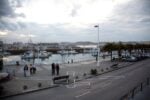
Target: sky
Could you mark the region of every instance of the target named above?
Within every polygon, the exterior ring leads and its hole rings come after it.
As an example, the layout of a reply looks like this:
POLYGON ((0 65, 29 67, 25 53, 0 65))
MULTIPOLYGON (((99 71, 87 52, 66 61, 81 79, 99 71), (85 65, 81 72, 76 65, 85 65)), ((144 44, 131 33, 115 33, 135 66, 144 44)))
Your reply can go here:
POLYGON ((98 42, 98 27, 94 27, 95 25, 99 25, 99 37, 100 41, 104 42, 121 41, 150 41, 150 0, 0 0, 0 40, 10 43, 13 42, 29 42, 30 38, 34 42, 70 42, 85 41, 98 42))

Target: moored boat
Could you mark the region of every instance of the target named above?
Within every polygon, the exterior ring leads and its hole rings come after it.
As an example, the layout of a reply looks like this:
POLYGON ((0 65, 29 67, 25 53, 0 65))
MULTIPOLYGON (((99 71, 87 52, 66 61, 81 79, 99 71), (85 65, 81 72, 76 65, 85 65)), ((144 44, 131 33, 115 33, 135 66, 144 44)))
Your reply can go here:
POLYGON ((50 53, 46 51, 42 51, 38 52, 28 51, 29 52, 25 52, 21 57, 23 59, 27 59, 40 58, 47 58, 52 55, 50 54, 52 53, 50 53))

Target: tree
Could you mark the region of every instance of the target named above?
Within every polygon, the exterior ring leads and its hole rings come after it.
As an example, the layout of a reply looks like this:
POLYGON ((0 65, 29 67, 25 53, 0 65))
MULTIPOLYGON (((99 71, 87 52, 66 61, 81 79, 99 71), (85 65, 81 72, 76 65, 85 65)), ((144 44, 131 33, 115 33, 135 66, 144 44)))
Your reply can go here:
POLYGON ((128 43, 127 45, 126 43, 126 49, 128 50, 130 57, 132 55, 132 51, 134 48, 134 46, 133 45, 128 43))
POLYGON ((111 57, 111 62, 112 60, 112 52, 115 48, 115 46, 116 48, 115 43, 108 43, 101 49, 104 51, 105 51, 109 52, 111 57))
POLYGON ((122 42, 118 42, 120 43, 116 44, 116 49, 118 52, 118 56, 120 61, 122 55, 122 51, 124 48, 124 44, 123 46, 122 42))
POLYGON ((0 72, 3 68, 3 56, 0 56, 0 72))

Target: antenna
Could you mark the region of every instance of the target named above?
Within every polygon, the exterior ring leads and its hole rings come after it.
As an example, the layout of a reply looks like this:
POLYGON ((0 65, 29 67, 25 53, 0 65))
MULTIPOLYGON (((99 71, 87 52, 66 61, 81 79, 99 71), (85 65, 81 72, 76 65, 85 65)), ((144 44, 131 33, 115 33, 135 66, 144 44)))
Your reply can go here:
POLYGON ((31 44, 32 44, 32 41, 30 33, 29 32, 28 38, 29 36, 29 40, 28 43, 31 44))

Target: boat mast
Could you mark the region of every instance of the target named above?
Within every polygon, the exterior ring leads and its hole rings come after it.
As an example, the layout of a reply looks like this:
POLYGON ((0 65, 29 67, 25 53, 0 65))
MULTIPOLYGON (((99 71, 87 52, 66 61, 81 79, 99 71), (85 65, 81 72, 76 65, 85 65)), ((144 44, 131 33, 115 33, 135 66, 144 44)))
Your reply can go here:
POLYGON ((30 32, 29 35, 28 34, 29 38, 29 39, 28 43, 30 51, 32 51, 33 55, 32 59, 33 57, 33 60, 32 64, 34 65, 35 61, 35 52, 33 42, 31 38, 30 32))

